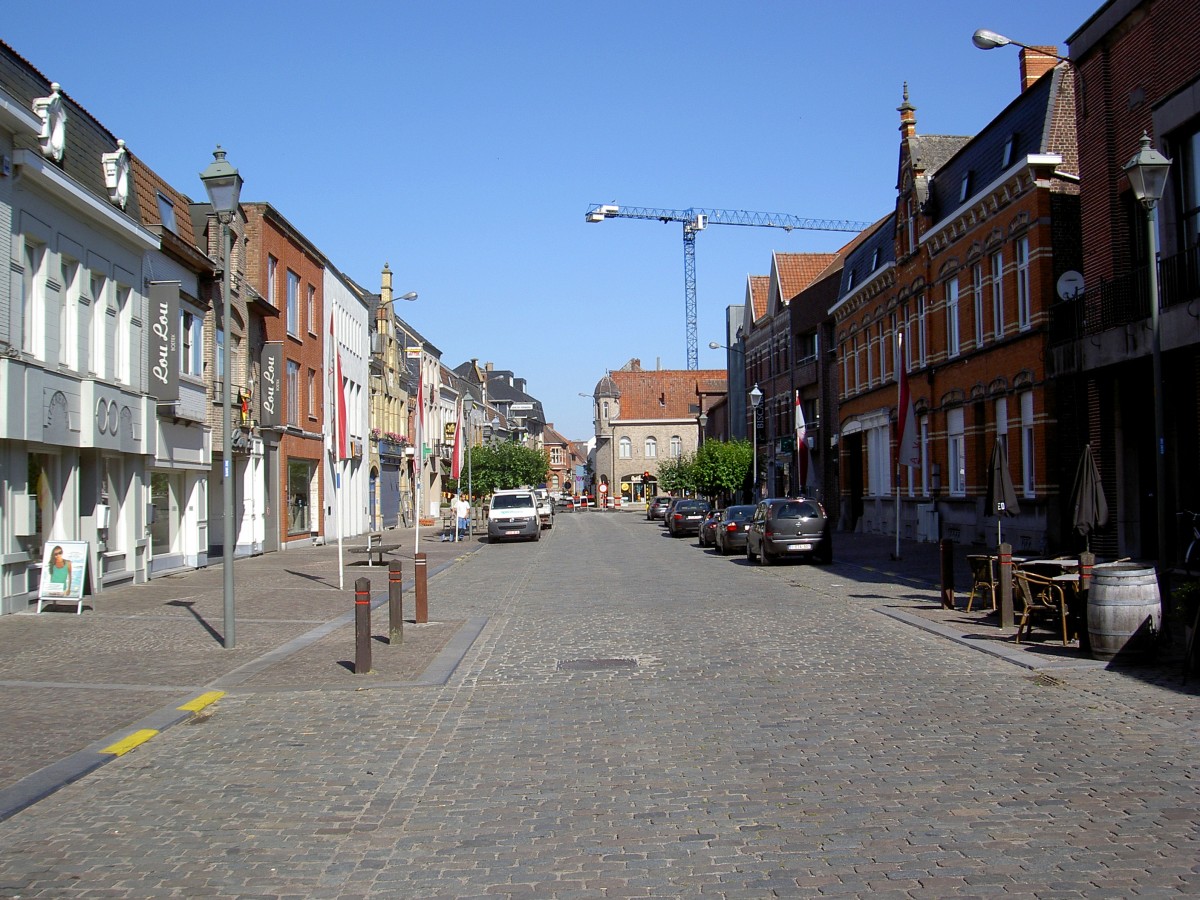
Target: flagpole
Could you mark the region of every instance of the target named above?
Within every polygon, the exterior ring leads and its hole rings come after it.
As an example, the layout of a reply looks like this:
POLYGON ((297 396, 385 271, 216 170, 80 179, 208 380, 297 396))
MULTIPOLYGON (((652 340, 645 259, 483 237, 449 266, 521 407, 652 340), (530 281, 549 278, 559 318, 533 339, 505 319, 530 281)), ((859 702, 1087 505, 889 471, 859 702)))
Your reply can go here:
POLYGON ((416 420, 416 441, 413 476, 414 480, 415 511, 414 522, 414 554, 419 553, 419 542, 420 522, 422 514, 421 505, 421 481, 423 477, 423 374, 421 370, 421 360, 418 356, 417 372, 418 376, 416 420))
POLYGON ((896 357, 898 401, 897 406, 897 418, 899 425, 897 436, 897 450, 896 463, 894 468, 896 481, 895 488, 895 546, 893 560, 901 560, 900 543, 900 526, 901 510, 900 487, 900 461, 903 450, 902 444, 904 439, 904 421, 905 411, 902 382, 899 376, 899 367, 905 365, 903 358, 903 334, 897 329, 896 357))
POLYGON ((340 471, 339 461, 334 462, 334 495, 335 527, 337 531, 338 561, 339 591, 344 590, 343 532, 341 516, 340 471))

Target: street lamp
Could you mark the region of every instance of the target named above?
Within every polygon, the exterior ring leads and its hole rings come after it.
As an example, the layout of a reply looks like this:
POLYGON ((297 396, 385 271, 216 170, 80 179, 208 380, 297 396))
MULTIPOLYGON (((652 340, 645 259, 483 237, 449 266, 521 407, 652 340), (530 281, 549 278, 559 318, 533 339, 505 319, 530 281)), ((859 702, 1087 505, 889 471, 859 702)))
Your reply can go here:
POLYGON ((418 297, 418 293, 414 291, 411 291, 399 296, 394 296, 387 300, 381 301, 379 305, 382 306, 399 300, 408 301, 415 301, 418 297))
POLYGON ((698 417, 699 432, 698 449, 703 447, 706 432, 706 428, 708 421, 708 415, 702 411, 698 417))
POLYGON ((1065 62, 1070 62, 1069 58, 1060 56, 1041 48, 1032 46, 1019 42, 987 29, 977 29, 972 36, 972 42, 977 49, 989 50, 1011 45, 1017 46, 1027 50, 1065 62))
POLYGON ((232 365, 232 310, 231 297, 232 235, 231 224, 238 207, 243 181, 238 172, 225 158, 225 151, 219 146, 213 151, 214 159, 199 176, 204 184, 210 203, 222 227, 223 245, 223 302, 222 325, 224 340, 222 360, 223 380, 222 393, 223 463, 223 552, 224 648, 233 650, 236 642, 235 625, 234 578, 233 568, 235 547, 234 499, 232 463, 232 403, 231 399, 232 365))
POLYGON ((1165 456, 1165 431, 1162 389, 1161 346, 1159 309, 1160 303, 1157 264, 1158 249, 1156 205, 1164 194, 1166 178, 1172 161, 1153 148, 1148 134, 1143 133, 1140 142, 1140 149, 1124 167, 1132 190, 1147 212, 1147 238, 1152 344, 1152 380, 1155 432, 1155 466, 1158 543, 1158 573, 1161 596, 1166 569, 1166 540, 1167 536, 1165 456))
POLYGON ((763 398, 763 394, 756 382, 749 395, 753 412, 753 422, 752 426, 753 440, 753 458, 752 481, 754 492, 754 499, 757 503, 758 498, 757 475, 757 424, 758 410, 761 404, 763 398))

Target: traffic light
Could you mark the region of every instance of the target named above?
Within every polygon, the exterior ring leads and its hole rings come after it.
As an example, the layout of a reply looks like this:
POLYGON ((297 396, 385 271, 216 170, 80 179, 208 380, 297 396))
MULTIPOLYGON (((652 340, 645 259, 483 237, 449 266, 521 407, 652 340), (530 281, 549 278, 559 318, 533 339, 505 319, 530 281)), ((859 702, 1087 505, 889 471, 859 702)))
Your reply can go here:
POLYGON ((651 480, 651 473, 648 471, 643 471, 643 481, 647 481, 651 480))

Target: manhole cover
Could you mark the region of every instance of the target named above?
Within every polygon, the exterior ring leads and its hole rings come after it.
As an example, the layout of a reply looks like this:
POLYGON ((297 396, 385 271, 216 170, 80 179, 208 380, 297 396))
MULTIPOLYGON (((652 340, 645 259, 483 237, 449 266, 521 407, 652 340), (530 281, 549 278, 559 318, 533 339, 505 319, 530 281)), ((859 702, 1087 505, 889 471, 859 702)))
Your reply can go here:
POLYGON ((575 671, 592 671, 635 668, 638 664, 632 659, 609 658, 605 659, 591 659, 561 660, 558 664, 558 670, 575 671))

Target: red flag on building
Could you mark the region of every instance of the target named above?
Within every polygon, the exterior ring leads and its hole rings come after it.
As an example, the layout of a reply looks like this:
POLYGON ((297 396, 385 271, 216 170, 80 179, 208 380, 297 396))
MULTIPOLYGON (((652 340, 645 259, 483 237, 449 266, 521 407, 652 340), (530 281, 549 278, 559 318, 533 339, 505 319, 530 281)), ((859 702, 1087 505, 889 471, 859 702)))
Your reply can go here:
POLYGON ((796 445, 798 481, 799 488, 802 493, 806 487, 809 459, 809 450, 807 442, 807 428, 802 406, 799 389, 795 393, 795 423, 796 433, 795 437, 796 445))
POLYGON ((331 443, 330 450, 336 460, 344 460, 349 458, 347 435, 347 410, 343 385, 340 349, 338 348, 334 331, 334 317, 331 311, 329 336, 330 346, 329 381, 331 402, 334 408, 330 411, 331 443))

